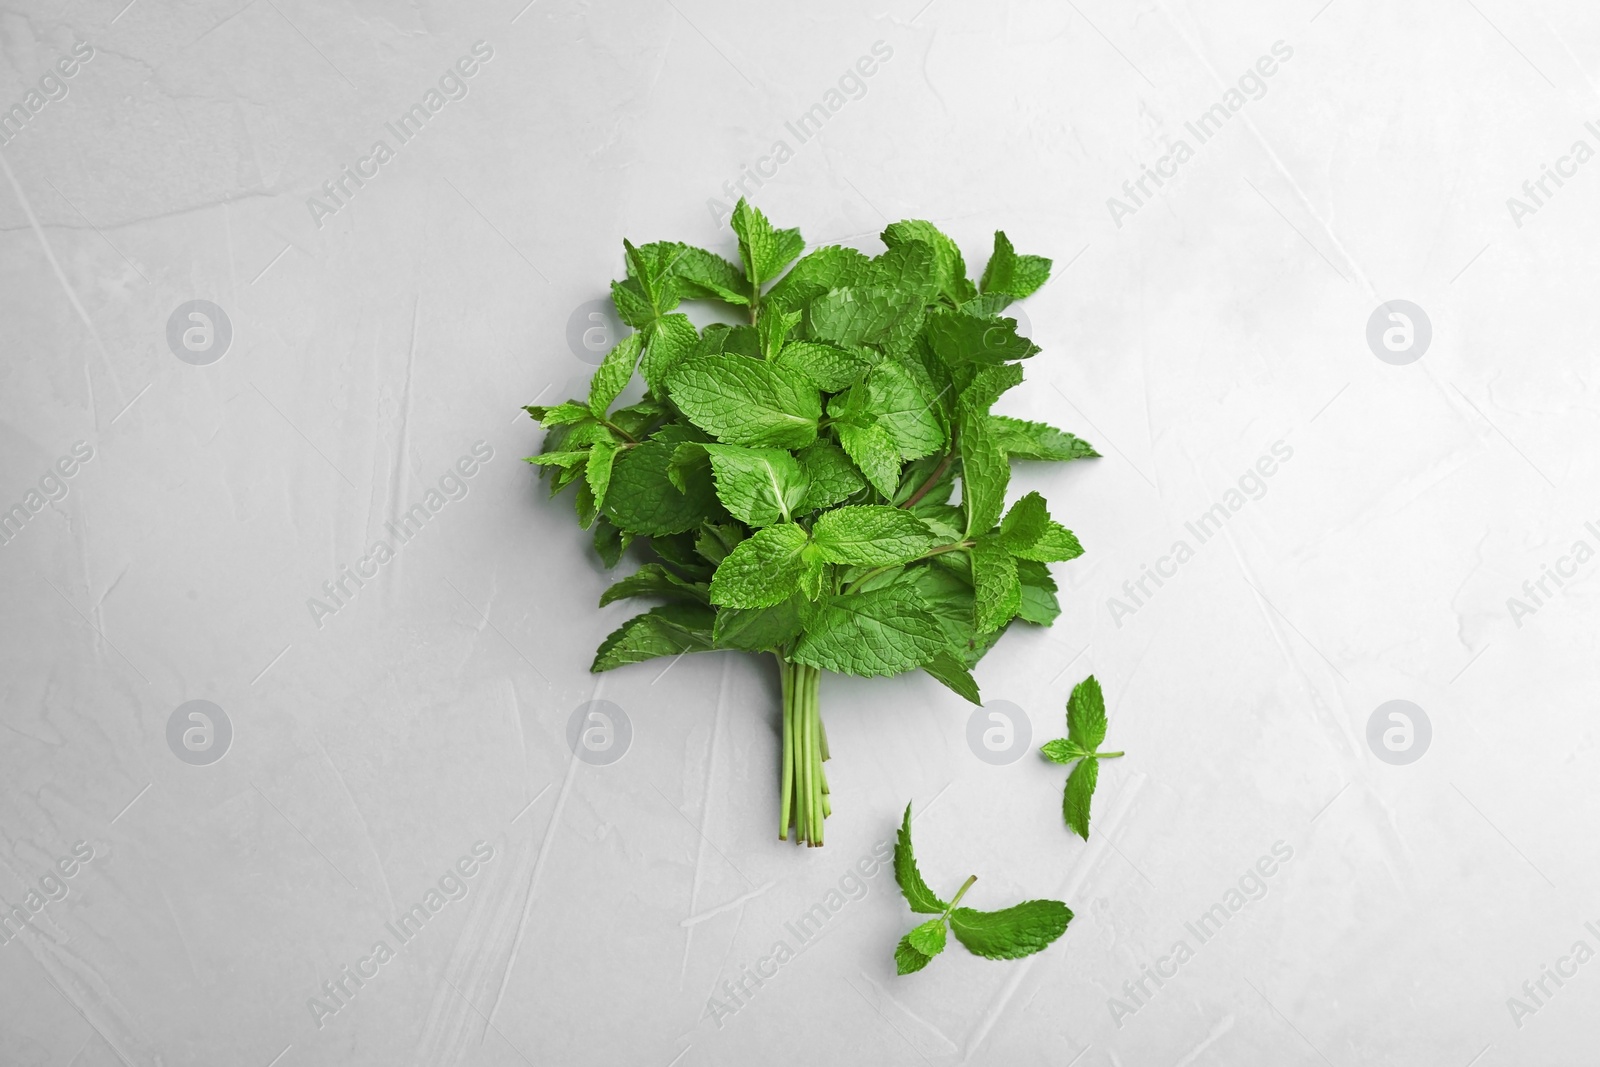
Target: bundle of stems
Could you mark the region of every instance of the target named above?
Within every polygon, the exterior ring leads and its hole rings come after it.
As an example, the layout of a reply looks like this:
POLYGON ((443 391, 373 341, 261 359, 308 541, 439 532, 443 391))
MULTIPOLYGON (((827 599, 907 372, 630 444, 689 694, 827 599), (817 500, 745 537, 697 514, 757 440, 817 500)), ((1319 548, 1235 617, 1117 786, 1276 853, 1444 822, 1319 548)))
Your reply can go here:
POLYGON ((797 841, 813 847, 824 843, 824 819, 831 814, 830 790, 823 764, 829 757, 827 737, 820 715, 819 693, 821 674, 819 669, 790 661, 781 653, 776 653, 782 682, 782 738, 780 840, 787 840, 792 825, 797 841))

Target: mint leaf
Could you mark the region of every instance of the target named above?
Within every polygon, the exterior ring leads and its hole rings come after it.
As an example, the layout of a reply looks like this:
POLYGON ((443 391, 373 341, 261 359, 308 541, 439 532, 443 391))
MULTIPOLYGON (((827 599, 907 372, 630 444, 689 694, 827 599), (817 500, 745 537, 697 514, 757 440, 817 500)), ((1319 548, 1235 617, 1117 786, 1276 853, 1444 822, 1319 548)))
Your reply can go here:
POLYGON ((770 308, 760 319, 756 326, 762 356, 768 360, 774 359, 784 347, 786 339, 793 328, 800 322, 802 315, 800 311, 786 312, 770 308))
POLYGON ((587 404, 574 401, 566 401, 554 406, 539 406, 529 405, 524 408, 532 418, 540 422, 542 427, 548 429, 558 426, 573 424, 591 418, 592 414, 587 404))
POLYGON ((1062 562, 1074 559, 1083 554, 1084 550, 1074 534, 1059 524, 1052 521, 1047 523, 1043 532, 1032 544, 1011 549, 1012 553, 1020 559, 1042 562, 1062 562))
POLYGON ((861 676, 890 675, 917 668, 944 650, 944 639, 937 621, 907 588, 891 587, 863 593, 837 595, 822 602, 809 620, 791 658, 800 663, 832 671, 861 676))
POLYGON ((767 292, 763 302, 767 307, 788 310, 798 309, 830 290, 852 286, 867 273, 871 260, 857 250, 840 246, 826 246, 814 250, 798 260, 790 271, 767 292))
POLYGON ((980 282, 980 290, 985 293, 999 293, 1015 299, 1022 299, 1034 293, 1047 282, 1053 261, 1043 257, 1018 255, 1004 233, 997 230, 994 235, 994 249, 980 282))
POLYGON ((813 526, 812 536, 821 559, 835 563, 883 566, 906 562, 921 556, 936 543, 935 536, 923 521, 905 510, 881 505, 864 505, 838 508, 824 513, 813 526))
POLYGON ((897 974, 901 976, 917 972, 926 967, 932 960, 932 956, 920 952, 911 944, 909 934, 901 939, 895 950, 895 955, 897 974))
POLYGON ((618 564, 633 535, 624 533, 612 523, 603 517, 597 519, 594 525, 593 544, 604 565, 609 569, 618 564))
POLYGON ((841 425, 836 427, 840 443, 870 484, 886 498, 892 497, 898 485, 902 458, 892 440, 884 429, 874 424, 864 427, 841 425))
POLYGON ((898 832, 894 855, 894 869, 896 881, 912 911, 925 914, 943 914, 949 906, 931 891, 924 880, 917 866, 914 855, 911 834, 911 804, 907 804, 904 814, 902 824, 898 832))
POLYGON ((806 328, 812 339, 829 342, 847 348, 864 344, 881 344, 893 349, 908 344, 923 322, 924 304, 919 296, 896 289, 851 287, 832 290, 813 300, 806 308, 806 328))
POLYGON ((972 568, 975 598, 975 626, 979 634, 989 633, 1005 625, 1015 616, 1020 608, 1021 588, 1015 562, 1004 547, 991 538, 982 538, 971 549, 972 568))
POLYGON ((592 672, 599 673, 623 665, 659 657, 710 649, 713 613, 710 608, 697 605, 673 604, 655 608, 626 622, 603 641, 590 668, 592 672))
POLYGON ((1028 547, 1037 543, 1044 535, 1050 523, 1050 519, 1045 501, 1036 490, 1026 494, 1012 505, 1005 515, 995 536, 995 541, 1009 550, 1028 547))
POLYGON ((942 915, 916 927, 906 935, 906 940, 910 946, 923 955, 931 958, 942 952, 946 944, 946 920, 942 915))
POLYGON ((935 273, 940 293, 953 304, 960 304, 976 295, 976 291, 967 275, 963 257, 955 242, 929 222, 918 220, 906 220, 890 224, 881 234, 881 239, 887 247, 894 248, 911 241, 927 242, 932 248, 935 256, 935 273))
POLYGON ((589 451, 589 459, 585 467, 586 479, 596 510, 602 505, 607 493, 612 474, 614 461, 622 446, 614 441, 602 440, 595 443, 589 451))
POLYGON ((1048 626, 1059 616, 1061 610, 1055 594, 1057 587, 1047 567, 1041 563, 1029 560, 1016 560, 1021 590, 1018 617, 1034 625, 1048 626))
POLYGON ((1068 739, 1057 739, 1046 743, 1040 748, 1041 753, 1054 762, 1067 765, 1092 754, 1068 739))
POLYGON ((764 608, 748 609, 725 608, 718 611, 713 631, 714 645, 719 648, 731 648, 756 652, 774 651, 792 642, 801 633, 801 598, 792 597, 781 603, 764 608))
POLYGON ((652 390, 662 390, 667 376, 678 363, 694 352, 699 343, 700 335, 686 315, 676 313, 660 317, 645 330, 645 346, 639 369, 646 382, 652 390))
POLYGON ((978 686, 971 673, 962 661, 952 651, 944 650, 922 666, 924 671, 944 685, 973 704, 981 705, 982 701, 978 686))
POLYGON ((809 483, 797 460, 788 451, 766 448, 744 448, 729 445, 707 444, 699 447, 709 454, 718 497, 729 513, 748 525, 756 527, 767 526, 780 521, 788 522, 792 513, 805 497, 809 483))
POLYGON ((815 439, 822 406, 817 389, 793 371, 736 355, 694 355, 681 362, 669 375, 666 383, 670 397, 692 423, 725 443, 761 447, 802 448, 815 439))
POLYGON ((646 563, 635 573, 618 581, 606 589, 600 597, 599 606, 603 607, 619 600, 635 597, 658 597, 669 600, 705 603, 707 599, 706 588, 685 581, 658 563, 646 563))
POLYGON ((1100 455, 1090 444, 1069 433, 1044 424, 1003 416, 990 416, 990 424, 997 442, 1011 457, 1035 460, 1063 461, 1086 458, 1096 458, 1100 455))
POLYGON ((1089 752, 1096 751, 1107 733, 1107 723, 1102 689, 1096 678, 1092 674, 1072 689, 1067 706, 1068 737, 1089 752))
POLYGON ((914 294, 926 304, 936 302, 940 289, 940 280, 936 268, 936 258, 932 244, 919 240, 908 240, 891 248, 871 261, 864 278, 864 284, 872 287, 893 289, 914 294))
POLYGON ((866 487, 865 479, 846 453, 834 442, 820 439, 795 455, 808 482, 807 492, 801 502, 795 509, 795 514, 801 515, 840 503, 866 487))
POLYGON ((633 333, 624 338, 613 347, 604 359, 592 379, 588 407, 595 417, 603 419, 612 403, 631 379, 640 355, 644 339, 642 333, 633 333))
POLYGON ((808 535, 804 529, 792 522, 760 529, 732 550, 717 568, 710 587, 710 598, 713 604, 735 608, 757 608, 777 604, 789 598, 795 591, 805 569, 801 556, 808 543, 808 535))
POLYGON ((1031 900, 1000 911, 982 912, 967 908, 956 908, 950 914, 952 933, 970 952, 990 959, 1011 959, 1024 957, 1041 951, 1062 935, 1073 917, 1073 913, 1062 902, 1050 900, 1031 900))
POLYGON ((650 535, 673 534, 693 529, 708 518, 715 518, 721 511, 709 476, 703 475, 690 483, 686 492, 673 484, 667 473, 676 445, 668 442, 652 440, 626 450, 616 457, 602 511, 608 519, 627 532, 650 535))
POLYGON ((1008 318, 978 318, 953 309, 940 308, 929 313, 927 323, 927 340, 933 351, 948 365, 953 367, 965 363, 993 365, 1029 357, 1040 351, 1039 347, 1016 333, 1016 320, 1008 318))
POLYGON ((672 271, 683 297, 690 299, 717 299, 735 305, 747 305, 749 301, 745 284, 738 267, 719 256, 698 247, 677 245, 672 264, 672 271))
POLYGON ((860 381, 870 366, 863 358, 853 352, 822 342, 793 341, 784 346, 776 361, 777 366, 793 369, 824 392, 837 392, 846 389, 860 381))
POLYGON ((963 420, 959 442, 962 464, 962 506, 967 518, 966 536, 970 538, 987 532, 1000 516, 1010 472, 1008 460, 992 438, 986 422, 978 418, 963 420))
POLYGON ((894 361, 885 361, 872 370, 866 379, 867 399, 876 425, 884 429, 903 460, 912 460, 926 456, 943 447, 947 438, 933 409, 935 397, 924 394, 905 367, 894 361))
POLYGON ((804 241, 798 229, 776 230, 760 211, 741 197, 731 216, 731 224, 737 236, 746 277, 758 293, 762 286, 776 278, 804 249, 804 241))
POLYGON ((1097 783, 1099 760, 1091 756, 1080 760, 1069 775, 1063 793, 1063 815, 1065 823, 1084 839, 1088 840, 1091 800, 1097 783))

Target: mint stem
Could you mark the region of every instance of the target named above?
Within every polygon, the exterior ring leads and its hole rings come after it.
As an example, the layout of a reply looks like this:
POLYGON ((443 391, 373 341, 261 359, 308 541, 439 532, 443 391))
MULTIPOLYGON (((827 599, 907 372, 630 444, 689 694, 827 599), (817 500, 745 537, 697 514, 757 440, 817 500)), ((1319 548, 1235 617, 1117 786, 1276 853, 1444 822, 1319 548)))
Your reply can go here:
POLYGON ((1100 752, 1094 753, 1094 756, 1099 759, 1122 757, 1125 753, 1122 751, 1118 751, 1114 752, 1100 752))
POLYGON ((977 879, 977 875, 971 875, 957 892, 945 911, 944 916, 947 918, 960 902, 966 893, 977 879))

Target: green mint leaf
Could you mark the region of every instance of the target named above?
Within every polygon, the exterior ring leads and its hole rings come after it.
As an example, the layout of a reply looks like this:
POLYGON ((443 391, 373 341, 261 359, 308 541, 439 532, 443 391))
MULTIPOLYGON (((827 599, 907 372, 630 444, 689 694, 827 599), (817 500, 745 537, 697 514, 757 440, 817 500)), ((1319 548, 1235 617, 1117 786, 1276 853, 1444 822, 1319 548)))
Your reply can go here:
POLYGON ((909 240, 891 248, 871 261, 862 284, 872 287, 892 289, 913 294, 925 304, 934 303, 939 296, 940 280, 936 268, 936 256, 932 245, 922 240, 909 240))
POLYGON ((703 525, 695 540, 695 552, 714 566, 720 563, 746 536, 738 524, 720 524, 708 523, 703 525))
POLYGON ((819 439, 795 455, 808 482, 807 492, 793 513, 802 515, 840 503, 866 487, 866 481, 849 457, 837 444, 827 440, 819 439))
POLYGON ((805 569, 801 554, 808 542, 807 532, 796 524, 786 523, 761 529, 733 549, 717 568, 710 587, 711 603, 732 608, 759 608, 781 603, 794 593, 805 569))
POLYGON ((1005 515, 995 536, 997 542, 1009 550, 1028 547, 1035 544, 1043 537, 1050 522, 1047 506, 1042 496, 1036 491, 1031 491, 1014 503, 1005 515))
POLYGON ((773 651, 788 645, 800 634, 802 628, 801 599, 797 596, 772 606, 754 609, 725 608, 718 611, 713 631, 714 644, 719 648, 729 648, 755 652, 773 651))
POLYGON ((840 392, 859 382, 869 369, 869 363, 853 352, 823 342, 793 341, 784 346, 776 360, 776 365, 793 369, 824 392, 840 392))
POLYGON ((1013 554, 1019 558, 1041 562, 1062 562, 1074 559, 1083 554, 1083 548, 1074 534, 1058 523, 1048 522, 1042 534, 1033 544, 1013 549, 1013 554))
POLYGON ((822 602, 815 610, 790 659, 829 671, 860 676, 891 675, 914 669, 934 658, 946 645, 938 622, 909 589, 896 586, 867 592, 834 596, 822 602))
POLYGON ((945 918, 941 916, 918 925, 905 936, 910 946, 923 955, 931 958, 942 952, 946 944, 947 931, 945 918))
POLYGON ((633 535, 623 533, 620 529, 606 519, 602 517, 597 519, 594 525, 593 544, 605 567, 609 569, 616 566, 620 561, 627 546, 631 541, 633 535))
POLYGON ((898 485, 901 465, 900 454, 886 431, 875 424, 865 427, 838 425, 837 430, 840 443, 870 484, 886 498, 892 497, 898 485))
POLYGON ((813 300, 806 308, 806 330, 811 338, 847 348, 874 343, 894 350, 909 345, 923 324, 924 306, 920 296, 894 289, 852 287, 832 290, 813 300))
POLYGON ((747 305, 749 301, 747 287, 738 267, 719 256, 698 247, 679 245, 673 259, 672 272, 677 281, 682 297, 690 299, 717 299, 735 305, 747 305))
POLYGON ((672 259, 677 253, 659 244, 646 246, 647 251, 640 249, 624 238, 625 253, 629 278, 636 282, 651 310, 651 318, 655 318, 675 307, 678 302, 678 283, 671 273, 672 259))
POLYGON ((975 705, 981 705, 982 701, 977 683, 966 665, 951 651, 943 650, 931 660, 922 665, 923 670, 942 684, 975 705))
POLYGON ((746 277, 755 291, 774 279, 804 250, 804 241, 798 229, 776 230, 760 211, 741 197, 731 216, 731 224, 737 236, 746 277))
POLYGON ((807 494, 808 482, 800 465, 790 453, 779 449, 742 447, 728 445, 706 444, 697 446, 709 454, 718 498, 731 514, 751 527, 769 526, 780 521, 786 522, 807 494))
POLYGON ((1048 759, 1059 764, 1067 765, 1091 754, 1072 741, 1065 739, 1055 739, 1041 746, 1040 750, 1048 759))
POLYGON ((975 627, 978 634, 986 634, 998 629, 1010 621, 1020 609, 1021 588, 1015 562, 1009 552, 993 539, 986 537, 978 541, 971 550, 972 569, 975 595, 975 627))
POLYGON ((998 293, 1017 299, 1025 298, 1035 292, 1048 281, 1052 263, 1051 259, 1035 256, 1018 256, 1004 232, 996 231, 994 235, 994 249, 980 282, 980 290, 984 293, 998 293))
POLYGON ((694 355, 681 362, 667 377, 667 388, 672 400, 693 424, 725 443, 759 447, 802 448, 815 440, 822 405, 817 389, 793 371, 736 355, 694 355))
POLYGON ((588 461, 585 466, 585 473, 588 487, 592 496, 593 505, 596 510, 603 505, 611 478, 615 459, 622 446, 614 441, 602 440, 595 443, 590 449, 588 461))
POLYGON ((886 566, 910 561, 921 556, 936 544, 935 536, 922 520, 902 509, 879 505, 842 507, 822 513, 813 527, 812 538, 821 559, 835 563, 886 566))
POLYGON ((991 427, 1000 446, 1012 457, 1033 460, 1062 461, 1099 457, 1099 453, 1087 442, 1069 433, 1044 424, 1003 416, 990 416, 991 427))
POLYGON ((894 854, 894 868, 896 880, 911 910, 918 913, 942 915, 948 908, 947 904, 930 890, 919 871, 914 856, 911 834, 911 804, 908 803, 898 832, 894 854))
POLYGON ((768 360, 774 359, 783 348, 790 332, 801 321, 802 313, 798 311, 788 312, 769 308, 761 317, 756 327, 762 356, 768 360))
POLYGON ((826 246, 814 250, 797 261, 791 270, 768 291, 763 301, 765 306, 788 310, 798 309, 829 290, 853 286, 867 274, 870 262, 869 258, 857 250, 840 246, 826 246))
POLYGON ((966 537, 970 538, 987 532, 1000 516, 1010 475, 1009 461, 992 438, 986 422, 979 418, 963 420, 959 441, 962 464, 962 506, 967 518, 966 537))
POLYGON ((1107 733, 1107 722, 1102 689, 1097 679, 1091 675, 1072 689, 1067 705, 1067 721, 1069 738, 1087 751, 1096 752, 1107 733))
POLYGON ((989 410, 1002 394, 1020 384, 1023 379, 1023 368, 1017 364, 1004 364, 999 366, 985 367, 975 372, 966 388, 962 390, 960 397, 961 408, 975 418, 989 410))
POLYGON ((1035 561, 1018 559, 1016 563, 1021 587, 1021 598, 1018 614, 1024 621, 1037 625, 1048 626, 1059 616, 1061 610, 1056 596, 1057 586, 1046 565, 1035 561))
POLYGON ((1032 356, 1040 351, 1039 347, 1016 333, 1016 321, 1009 318, 995 318, 981 319, 953 309, 940 308, 928 313, 926 332, 929 346, 949 366, 954 367, 964 363, 995 365, 1032 356))
POLYGON ((615 345, 606 356, 592 378, 588 405, 590 410, 596 418, 604 419, 609 408, 631 379, 641 353, 644 337, 643 333, 632 333, 615 345))
POLYGON ((623 323, 638 330, 648 326, 657 316, 656 310, 639 281, 631 278, 623 281, 613 281, 610 286, 613 302, 619 317, 623 323))
POLYGON ((590 669, 595 674, 627 664, 690 651, 702 651, 712 648, 711 631, 714 615, 710 608, 697 605, 673 604, 662 606, 628 620, 601 643, 590 669))
POLYGON ((1068 777, 1063 794, 1063 816, 1066 824, 1085 840, 1088 840, 1091 800, 1097 783, 1099 762, 1095 757, 1089 756, 1080 760, 1068 777))
POLYGON ((716 498, 709 474, 705 472, 688 484, 687 491, 681 490, 669 479, 668 470, 676 445, 670 441, 652 440, 626 450, 615 459, 603 511, 607 518, 625 531, 653 536, 680 533, 697 527, 705 520, 719 517, 722 509, 716 498))
POLYGON ((537 456, 525 457, 525 462, 540 466, 556 466, 564 468, 570 468, 587 461, 588 450, 581 451, 567 451, 544 453, 537 456))
POLYGON ((724 324, 712 324, 705 329, 700 342, 693 354, 698 355, 723 353, 744 355, 754 359, 762 359, 759 336, 755 327, 748 325, 728 326, 724 324))
MULTIPOLYGON (((587 529, 592 526, 598 516, 598 506, 593 491, 586 480, 577 483, 577 488, 574 497, 574 506, 580 528, 587 529)), ((566 473, 578 473, 574 470, 566 473)))
POLYGON ((587 404, 569 400, 550 407, 541 407, 529 406, 524 409, 546 429, 578 423, 593 416, 587 404))
POLYGON ((908 935, 901 939, 896 948, 895 955, 897 974, 901 976, 917 972, 924 968, 932 961, 932 957, 917 950, 911 943, 908 935))
POLYGON ((871 371, 866 380, 867 402, 878 426, 883 428, 903 460, 912 460, 932 454, 944 446, 946 435, 933 408, 935 397, 924 394, 908 369, 895 361, 884 361, 871 371))
POLYGON ((673 601, 706 603, 707 593, 705 587, 687 582, 660 564, 654 562, 643 564, 637 572, 618 581, 606 589, 600 597, 599 606, 603 607, 619 600, 636 597, 657 597, 673 601))
POLYGON ((920 220, 905 220, 890 224, 881 234, 881 239, 887 247, 894 248, 911 241, 924 241, 932 247, 935 257, 935 272, 940 293, 954 304, 958 305, 975 297, 976 291, 968 277, 962 254, 954 241, 935 227, 932 223, 920 220))
POLYGON ((675 313, 658 318, 645 331, 645 346, 639 369, 649 387, 658 392, 664 388, 667 375, 684 359, 694 352, 699 345, 700 335, 686 315, 675 313))
POLYGON ((955 908, 950 915, 952 933, 970 952, 989 959, 1012 959, 1024 957, 1041 951, 1062 935, 1074 915, 1062 902, 1051 900, 1031 900, 1000 911, 982 912, 967 908, 955 908))

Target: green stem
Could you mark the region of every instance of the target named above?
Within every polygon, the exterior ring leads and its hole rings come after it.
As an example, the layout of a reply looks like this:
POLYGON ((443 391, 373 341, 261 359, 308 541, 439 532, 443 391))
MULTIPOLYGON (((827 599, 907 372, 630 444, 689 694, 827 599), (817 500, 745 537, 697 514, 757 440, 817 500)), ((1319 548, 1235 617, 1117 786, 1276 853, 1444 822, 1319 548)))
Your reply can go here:
POLYGON ((1103 752, 1098 752, 1094 754, 1098 759, 1122 757, 1125 753, 1121 751, 1107 753, 1103 752))
POLYGON ((782 735, 780 840, 786 840, 790 822, 794 792, 794 716, 793 712, 794 690, 792 666, 779 653, 777 657, 779 662, 782 693, 782 735))
POLYGON ((878 567, 861 576, 849 585, 849 591, 853 591, 872 578, 898 566, 908 566, 947 552, 972 548, 975 542, 969 539, 965 539, 957 542, 935 547, 923 555, 904 564, 895 564, 878 567))
POLYGON ((957 893, 949 904, 944 914, 947 917, 956 907, 967 892, 977 879, 977 875, 971 875, 960 888, 957 893))
POLYGON ((952 443, 952 450, 946 453, 923 484, 904 502, 899 507, 909 509, 921 500, 935 485, 953 461, 956 454, 952 443))
POLYGON ((779 663, 783 695, 783 742, 781 772, 780 839, 787 840, 791 823, 797 840, 813 847, 823 845, 823 820, 832 813, 829 784, 821 763, 827 758, 825 733, 820 716, 820 670, 790 661, 781 652, 775 656, 779 663))

